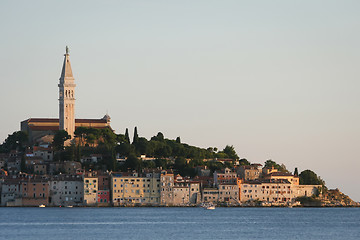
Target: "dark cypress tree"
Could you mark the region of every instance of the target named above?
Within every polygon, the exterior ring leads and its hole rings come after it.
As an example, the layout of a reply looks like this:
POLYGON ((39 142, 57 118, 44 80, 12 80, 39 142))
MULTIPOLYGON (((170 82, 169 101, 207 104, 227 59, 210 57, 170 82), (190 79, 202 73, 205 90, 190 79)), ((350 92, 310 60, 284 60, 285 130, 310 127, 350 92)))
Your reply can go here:
POLYGON ((176 143, 181 143, 181 141, 180 137, 177 137, 176 139, 176 143))
POLYGON ((125 140, 129 143, 130 143, 129 132, 128 133, 128 128, 126 128, 125 135, 125 140))
POLYGON ((136 144, 138 143, 138 139, 139 139, 137 131, 137 127, 135 127, 134 131, 133 144, 137 145, 136 144))
POLYGON ((296 167, 294 171, 294 176, 298 176, 298 168, 296 167))

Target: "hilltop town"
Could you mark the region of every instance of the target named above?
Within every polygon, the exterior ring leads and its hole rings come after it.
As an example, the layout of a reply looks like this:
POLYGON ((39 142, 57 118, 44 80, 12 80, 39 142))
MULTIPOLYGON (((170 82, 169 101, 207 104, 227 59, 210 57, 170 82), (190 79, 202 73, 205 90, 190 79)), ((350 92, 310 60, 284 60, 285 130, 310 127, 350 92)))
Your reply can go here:
POLYGON ((76 132, 74 140, 70 145, 66 146, 67 137, 63 138, 60 144, 56 143, 56 138, 65 132, 58 131, 51 142, 37 142, 33 145, 26 145, 27 134, 19 131, 9 136, 1 146, 0 163, 0 189, 1 206, 178 206, 197 206, 202 203, 210 202, 222 206, 356 206, 354 202, 338 190, 327 190, 324 181, 309 169, 298 174, 296 168, 293 174, 288 171, 284 165, 280 165, 269 159, 263 164, 252 164, 245 159, 239 159, 232 146, 227 146, 222 152, 212 148, 204 149, 196 148, 180 142, 180 137, 176 140, 164 139, 161 132, 148 141, 135 135, 131 144, 126 134, 117 135, 110 131, 105 131, 93 141, 91 135, 83 133, 96 130, 88 128, 80 128, 76 132), (141 151, 153 152, 152 156, 143 155, 141 151), (113 138, 113 143, 106 142, 113 138))
POLYGON ((127 128, 123 134, 116 134, 110 125, 111 119, 108 114, 98 119, 75 119, 75 81, 71 67, 68 48, 66 48, 59 84, 59 118, 32 118, 21 121, 20 130, 9 135, 0 146, 0 194, 1 206, 165 206, 197 206, 203 203, 211 203, 222 206, 356 206, 357 204, 337 189, 328 191, 324 181, 311 170, 306 170, 299 173, 296 168, 292 174, 284 165, 268 159, 263 164, 250 162, 246 159, 239 157, 233 146, 228 145, 221 151, 215 147, 201 148, 182 143, 180 137, 173 140, 167 138, 160 132, 149 140, 143 137, 139 137, 137 128, 134 129, 132 142, 127 128))

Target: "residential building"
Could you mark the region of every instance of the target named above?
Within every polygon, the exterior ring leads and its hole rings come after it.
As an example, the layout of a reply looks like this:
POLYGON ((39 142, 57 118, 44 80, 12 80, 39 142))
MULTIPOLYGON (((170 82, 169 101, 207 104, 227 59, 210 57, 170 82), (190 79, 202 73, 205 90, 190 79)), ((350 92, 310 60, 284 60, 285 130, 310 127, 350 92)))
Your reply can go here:
POLYGON ((232 171, 231 169, 227 168, 224 169, 220 171, 215 171, 213 175, 214 175, 214 184, 217 188, 220 184, 236 184, 237 182, 237 173, 232 171))
POLYGON ((237 167, 236 171, 238 175, 238 177, 245 180, 246 181, 259 179, 262 171, 261 166, 263 165, 259 164, 252 164, 250 165, 245 165, 237 167))
POLYGON ((161 185, 160 194, 160 201, 161 205, 170 206, 174 204, 174 195, 173 191, 174 183, 174 174, 172 173, 168 173, 165 171, 164 170, 161 174, 160 181, 160 187, 161 185))
POLYGON ((77 174, 78 169, 81 169, 82 166, 80 162, 72 161, 66 161, 63 163, 63 167, 64 173, 69 175, 73 175, 77 174))
POLYGON ((299 185, 299 177, 297 176, 292 175, 291 173, 277 172, 273 172, 269 174, 264 176, 264 179, 276 179, 274 180, 283 179, 288 181, 292 184, 295 185, 299 185))
POLYGON ((1 193, 1 206, 18 206, 22 204, 15 200, 18 199, 21 197, 20 185, 20 179, 15 179, 7 178, 2 182, 1 193))
POLYGON ((115 206, 134 204, 147 205, 158 205, 160 202, 160 179, 154 175, 150 175, 143 177, 139 177, 137 173, 112 173, 112 201, 115 206))
POLYGON ((239 204, 239 187, 237 183, 222 183, 218 185, 219 193, 219 202, 223 202, 235 205, 235 204, 239 204))
POLYGON ((22 201, 22 206, 31 206, 48 205, 49 203, 49 181, 46 179, 38 179, 30 177, 28 179, 24 180, 21 181, 20 189, 22 201))
POLYGON ((79 175, 70 175, 58 174, 60 175, 53 176, 50 181, 50 205, 55 206, 78 206, 83 204, 84 186, 83 177, 79 175))
POLYGON ((204 188, 202 194, 202 202, 211 202, 215 203, 219 202, 219 189, 217 188, 204 188))
POLYGON ((110 198, 110 190, 98 190, 97 197, 97 204, 100 205, 105 205, 103 204, 109 205, 111 203, 110 198))
POLYGON ((87 172, 89 173, 85 173, 83 181, 84 181, 84 204, 88 206, 96 205, 97 203, 98 182, 98 178, 95 173, 94 175, 92 172, 87 172))
POLYGON ((47 165, 45 164, 34 164, 33 167, 34 169, 33 170, 34 174, 41 175, 43 175, 47 173, 47 165))
POLYGON ((35 146, 33 148, 33 155, 36 157, 40 157, 45 161, 53 161, 53 155, 54 157, 53 151, 51 147, 47 147, 35 146))

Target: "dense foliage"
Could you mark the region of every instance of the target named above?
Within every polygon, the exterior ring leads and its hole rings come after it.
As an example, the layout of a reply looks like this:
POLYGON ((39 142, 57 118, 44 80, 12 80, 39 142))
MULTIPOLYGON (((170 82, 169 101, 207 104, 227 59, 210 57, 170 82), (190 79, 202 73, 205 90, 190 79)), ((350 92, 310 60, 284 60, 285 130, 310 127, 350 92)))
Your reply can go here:
POLYGON ((0 153, 8 153, 12 150, 15 150, 24 151, 25 148, 28 141, 28 137, 27 133, 21 131, 17 131, 10 135, 6 138, 2 145, 0 145, 0 153))
POLYGON ((301 185, 320 185, 325 186, 325 182, 318 176, 317 175, 317 174, 310 170, 303 170, 299 175, 299 180, 301 185))

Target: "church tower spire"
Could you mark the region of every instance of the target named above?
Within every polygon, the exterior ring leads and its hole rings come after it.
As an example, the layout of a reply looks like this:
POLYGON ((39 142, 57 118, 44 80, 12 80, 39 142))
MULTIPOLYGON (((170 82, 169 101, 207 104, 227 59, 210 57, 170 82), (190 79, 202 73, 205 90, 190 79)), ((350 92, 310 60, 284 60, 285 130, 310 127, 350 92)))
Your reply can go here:
POLYGON ((70 62, 69 53, 69 49, 66 45, 66 52, 64 55, 64 59, 59 85, 58 83, 59 91, 59 130, 63 130, 67 131, 69 135, 73 138, 75 129, 75 90, 76 84, 74 83, 74 79, 70 62))

